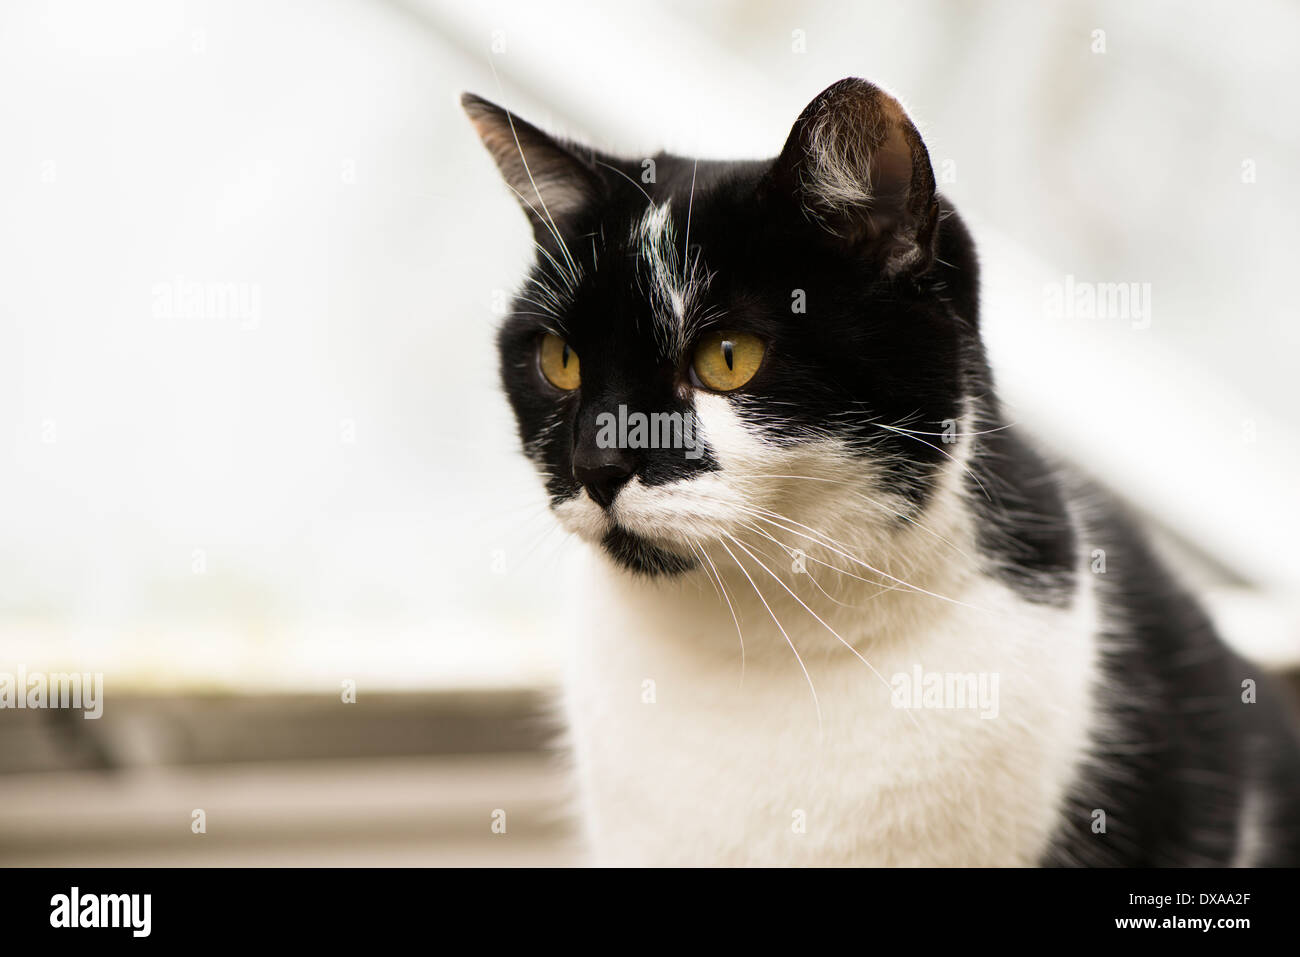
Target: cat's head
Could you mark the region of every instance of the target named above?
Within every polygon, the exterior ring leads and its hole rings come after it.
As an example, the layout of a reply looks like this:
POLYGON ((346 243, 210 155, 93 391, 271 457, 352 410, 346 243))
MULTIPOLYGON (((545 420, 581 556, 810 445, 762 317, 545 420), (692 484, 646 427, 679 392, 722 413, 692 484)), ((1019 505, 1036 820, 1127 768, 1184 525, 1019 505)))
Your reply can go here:
POLYGON ((776 160, 735 162, 700 161, 664 154, 645 159, 620 159, 554 138, 482 98, 467 94, 461 102, 535 231, 537 260, 499 335, 501 373, 525 451, 539 470, 560 522, 636 573, 663 574, 690 569, 711 546, 729 551, 763 531, 791 544, 845 515, 885 538, 931 504, 961 445, 947 441, 984 384, 976 318, 977 280, 974 253, 963 226, 939 196, 925 144, 897 100, 862 79, 845 79, 818 95, 800 115, 776 160))

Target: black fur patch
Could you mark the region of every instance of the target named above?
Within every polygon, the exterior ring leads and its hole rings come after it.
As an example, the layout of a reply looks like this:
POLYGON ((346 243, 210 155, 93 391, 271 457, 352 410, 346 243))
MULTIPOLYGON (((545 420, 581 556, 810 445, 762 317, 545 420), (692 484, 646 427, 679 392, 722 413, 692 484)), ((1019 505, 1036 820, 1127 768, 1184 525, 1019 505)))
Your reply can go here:
POLYGON ((1088 532, 1090 545, 1105 551, 1106 572, 1096 576, 1105 613, 1112 621, 1102 639, 1103 658, 1093 706, 1100 722, 1091 757, 1071 790, 1062 820, 1044 864, 1078 866, 1224 866, 1232 863, 1244 837, 1239 829, 1244 801, 1252 790, 1260 799, 1259 865, 1300 866, 1300 745, 1291 690, 1226 648, 1198 603, 1173 580, 1138 532, 1136 520, 1113 504, 1102 505, 1088 532), (1242 682, 1256 681, 1257 704, 1244 703, 1242 682), (1094 831, 1099 812, 1104 812, 1105 833, 1094 831))
POLYGON ((1079 549, 1060 485, 1050 466, 1021 437, 1016 430, 1001 423, 1001 416, 981 416, 981 428, 965 481, 968 501, 978 517, 977 545, 989 562, 989 570, 1028 601, 1067 607, 1072 602, 1079 549))

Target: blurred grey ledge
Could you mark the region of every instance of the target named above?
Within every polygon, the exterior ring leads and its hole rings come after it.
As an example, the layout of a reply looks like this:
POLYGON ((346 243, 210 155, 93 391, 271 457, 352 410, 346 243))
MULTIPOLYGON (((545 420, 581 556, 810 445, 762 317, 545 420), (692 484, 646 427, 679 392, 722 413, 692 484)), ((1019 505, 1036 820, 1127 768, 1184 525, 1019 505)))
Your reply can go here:
POLYGON ((361 693, 356 703, 344 704, 337 695, 276 694, 246 695, 115 695, 106 699, 103 717, 88 721, 76 710, 0 710, 0 774, 40 771, 127 768, 145 766, 533 751, 546 747, 557 729, 548 712, 548 693, 530 690, 475 691, 416 693, 361 693))
POLYGON ((568 780, 559 756, 548 747, 554 737, 545 692, 496 692, 362 695, 357 704, 343 705, 336 696, 117 697, 106 702, 103 718, 91 721, 71 711, 0 711, 0 866, 275 865, 566 865, 578 861, 568 817, 568 780), (206 814, 206 834, 190 830, 195 808, 206 814), (506 833, 493 832, 493 813, 505 811, 506 833))

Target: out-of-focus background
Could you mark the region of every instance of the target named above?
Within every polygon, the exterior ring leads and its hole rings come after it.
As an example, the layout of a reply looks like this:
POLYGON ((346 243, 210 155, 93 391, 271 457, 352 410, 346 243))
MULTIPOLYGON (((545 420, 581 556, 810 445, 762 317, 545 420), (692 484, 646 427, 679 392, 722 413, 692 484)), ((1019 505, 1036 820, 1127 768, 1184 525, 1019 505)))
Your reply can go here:
POLYGON ((636 157, 663 148, 711 157, 773 156, 805 103, 836 78, 859 74, 898 92, 926 137, 942 189, 961 207, 983 251, 985 329, 1002 385, 1019 417, 1064 454, 1086 464, 1141 511, 1242 651, 1278 669, 1300 664, 1299 427, 1292 412, 1300 337, 1289 283, 1300 248, 1299 7, 1283 0, 1240 2, 661 2, 294 0, 8 0, 0 19, 0 426, 0 671, 102 673, 105 715, 0 708, 0 864, 569 863, 578 860, 546 703, 562 662, 567 561, 576 547, 552 524, 496 386, 492 330, 531 253, 528 227, 455 102, 472 89, 545 126, 636 157), (1081 288, 1126 283, 1149 308, 1091 316, 1060 305, 1081 288))

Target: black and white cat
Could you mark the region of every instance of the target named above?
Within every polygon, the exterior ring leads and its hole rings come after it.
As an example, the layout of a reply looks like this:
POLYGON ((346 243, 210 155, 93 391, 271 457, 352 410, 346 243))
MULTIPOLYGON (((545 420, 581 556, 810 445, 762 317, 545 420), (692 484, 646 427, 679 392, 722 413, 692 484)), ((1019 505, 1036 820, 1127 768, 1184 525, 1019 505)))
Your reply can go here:
POLYGON ((846 78, 809 103, 775 161, 623 160, 558 140, 472 94, 462 104, 534 227, 538 260, 499 335, 501 373, 526 454, 539 470, 559 522, 590 544, 590 572, 572 607, 577 639, 564 697, 586 829, 596 861, 610 864, 1123 865, 1300 864, 1300 743, 1280 686, 1234 655, 1112 502, 1080 478, 1047 462, 1001 414, 979 335, 977 255, 963 222, 937 191, 926 147, 898 102, 868 82, 846 78))

